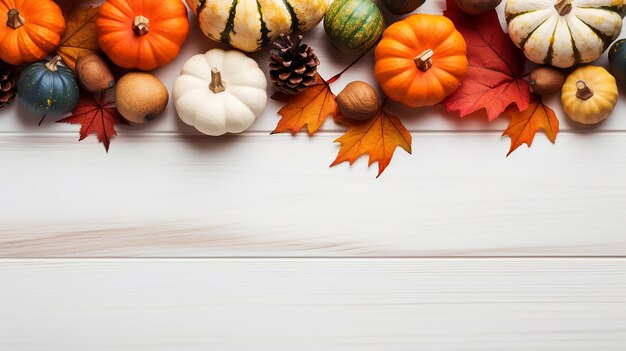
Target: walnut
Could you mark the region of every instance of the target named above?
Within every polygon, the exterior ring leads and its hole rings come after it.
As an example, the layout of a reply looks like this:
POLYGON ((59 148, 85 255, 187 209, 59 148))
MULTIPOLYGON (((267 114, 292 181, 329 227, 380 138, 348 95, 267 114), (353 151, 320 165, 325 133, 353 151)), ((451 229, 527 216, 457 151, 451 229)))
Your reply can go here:
POLYGON ((356 120, 367 120, 373 118, 380 109, 378 100, 378 96, 374 88, 362 81, 356 81, 347 85, 341 93, 337 96, 336 101, 341 112, 344 117, 356 120))

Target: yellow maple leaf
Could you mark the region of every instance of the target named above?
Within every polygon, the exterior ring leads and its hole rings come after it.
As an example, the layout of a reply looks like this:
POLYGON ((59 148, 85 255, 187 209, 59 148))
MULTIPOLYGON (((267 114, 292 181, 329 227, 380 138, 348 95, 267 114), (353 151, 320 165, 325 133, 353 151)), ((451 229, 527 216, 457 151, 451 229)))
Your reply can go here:
POLYGON ((369 154, 369 166, 378 161, 379 175, 380 176, 389 164, 395 151, 398 146, 410 154, 412 151, 412 137, 410 133, 402 123, 398 117, 387 113, 381 108, 376 116, 369 120, 360 122, 343 120, 341 121, 349 126, 345 134, 334 141, 341 144, 341 148, 336 159, 331 165, 331 167, 346 161, 352 165, 359 157, 369 154))
POLYGON ((75 68, 75 64, 78 57, 91 53, 97 52, 99 49, 95 25, 98 9, 97 7, 85 7, 74 5, 67 11, 66 25, 66 29, 61 39, 57 52, 63 59, 63 60, 73 71, 75 68))
POLYGON ((317 82, 299 94, 295 95, 290 95, 281 93, 277 93, 272 96, 273 99, 279 101, 287 103, 277 112, 281 115, 281 119, 272 134, 280 133, 289 131, 293 134, 299 133, 303 128, 307 128, 309 135, 311 135, 318 131, 329 116, 335 117, 339 116, 339 112, 335 97, 330 88, 329 84, 318 74, 316 74, 317 82))
POLYGON ((528 108, 522 111, 512 108, 504 112, 512 118, 507 129, 504 131, 503 136, 508 135, 511 139, 511 146, 507 156, 508 156, 520 146, 525 143, 530 147, 538 130, 543 129, 551 142, 555 143, 559 128, 559 122, 554 111, 544 104, 539 98, 535 98, 530 104, 528 108))

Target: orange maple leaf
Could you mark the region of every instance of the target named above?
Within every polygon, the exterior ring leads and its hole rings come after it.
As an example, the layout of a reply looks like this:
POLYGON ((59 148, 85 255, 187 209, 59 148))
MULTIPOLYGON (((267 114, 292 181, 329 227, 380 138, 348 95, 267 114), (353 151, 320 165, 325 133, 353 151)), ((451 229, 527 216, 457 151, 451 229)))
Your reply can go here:
POLYGON ((95 21, 99 10, 97 7, 84 7, 80 4, 76 2, 67 2, 67 12, 66 29, 61 39, 57 52, 63 59, 66 64, 73 70, 75 69, 75 64, 78 57, 91 53, 97 52, 99 49, 95 25, 95 21))
POLYGON ((402 123, 398 117, 387 113, 381 108, 376 116, 370 120, 359 122, 341 119, 341 122, 348 125, 348 129, 345 134, 334 141, 341 144, 341 148, 336 159, 331 165, 331 167, 347 161, 352 165, 358 158, 369 153, 369 161, 368 165, 371 166, 374 162, 378 162, 379 172, 377 178, 381 175, 389 164, 395 151, 398 146, 411 154, 412 137, 410 133, 402 123))
POLYGON ((503 136, 508 135, 511 139, 511 147, 507 156, 508 156, 520 146, 524 143, 531 147, 534 137, 538 130, 543 129, 551 142, 555 143, 559 128, 559 122, 554 111, 544 104, 539 98, 535 97, 531 102, 528 108, 522 111, 517 110, 517 108, 512 108, 504 112, 512 118, 507 129, 504 131, 503 136))
POLYGON ((280 133, 288 131, 293 134, 297 134, 306 126, 309 134, 313 135, 323 124, 330 115, 334 117, 339 116, 339 111, 335 100, 335 96, 330 89, 329 83, 322 78, 319 74, 316 74, 317 82, 313 85, 298 95, 292 95, 284 94, 279 92, 273 95, 271 99, 287 103, 278 112, 282 117, 272 134, 280 133))

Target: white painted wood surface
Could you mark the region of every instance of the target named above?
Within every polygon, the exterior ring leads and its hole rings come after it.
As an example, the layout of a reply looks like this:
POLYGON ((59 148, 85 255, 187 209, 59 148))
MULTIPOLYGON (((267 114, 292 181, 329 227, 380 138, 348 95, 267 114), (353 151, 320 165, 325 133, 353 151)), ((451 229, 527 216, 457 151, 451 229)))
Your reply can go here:
POLYGON ((122 350, 144 351, 247 350, 408 350, 534 350, 625 350, 626 344, 626 261, 613 259, 522 259, 320 260, 74 260, 0 261, 0 282, 11 281, 0 290, 0 349, 13 351, 122 350))
MULTIPOLYGON (((161 119, 146 126, 121 127, 108 155, 93 138, 77 143, 78 126, 50 123, 37 128, 38 119, 16 104, 0 113, 0 351, 137 350, 486 350, 626 350, 626 190, 626 104, 622 96, 615 115, 595 128, 575 126, 565 118, 555 97, 549 101, 560 117, 562 132, 553 146, 539 133, 530 152, 523 147, 506 160, 508 140, 499 137, 508 122, 503 119, 490 124, 479 114, 462 120, 440 108, 409 110, 390 104, 414 134, 413 157, 398 150, 390 167, 379 180, 363 159, 351 169, 345 165, 328 169, 339 148, 332 142, 342 129, 330 122, 317 137, 268 136, 278 120, 278 103, 272 103, 247 134, 217 138, 204 137, 178 121, 172 106, 161 119)), ((304 36, 322 59, 321 74, 328 78, 349 64, 355 57, 338 56, 326 42, 321 27, 304 36)), ((185 59, 211 47, 196 28, 176 63, 155 72, 170 87, 185 59)), ((370 54, 332 86, 336 93, 353 79, 372 81, 370 54)), ((444 0, 429 0, 419 12, 442 13, 444 0)), ((267 57, 262 53, 253 55, 263 63, 267 57)))
POLYGON ((560 135, 557 147, 540 137, 532 151, 522 150, 505 160, 507 142, 493 133, 452 134, 448 133, 414 133, 414 156, 399 151, 386 174, 375 180, 376 168, 366 169, 365 159, 350 170, 346 165, 328 169, 338 148, 331 142, 338 135, 321 135, 312 139, 248 134, 219 139, 157 135, 118 139, 107 156, 93 140, 79 145, 72 136, 46 135, 35 136, 5 135, 0 139, 0 154, 3 206, 0 216, 0 257, 222 257, 383 256, 623 256, 626 251, 626 181, 626 139, 622 134, 602 133, 581 136, 570 133, 560 135))

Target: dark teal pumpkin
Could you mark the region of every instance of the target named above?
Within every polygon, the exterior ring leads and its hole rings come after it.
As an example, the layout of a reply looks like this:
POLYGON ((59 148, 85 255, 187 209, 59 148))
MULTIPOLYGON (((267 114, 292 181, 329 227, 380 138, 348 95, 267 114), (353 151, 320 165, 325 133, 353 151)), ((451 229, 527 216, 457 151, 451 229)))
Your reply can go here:
POLYGON ((621 85, 626 86, 626 39, 620 39, 613 44, 609 51, 610 70, 612 74, 621 85))
POLYGON ((385 25, 383 16, 377 6, 370 0, 335 0, 331 5, 325 16, 324 23, 324 28, 329 39, 332 44, 341 51, 347 53, 363 53, 368 51, 374 47, 381 38, 385 25))
POLYGON ((426 0, 383 0, 383 2, 389 10, 393 13, 397 15, 402 15, 407 14, 414 11, 423 4, 426 0))
POLYGON ((59 55, 50 61, 40 61, 30 65, 24 69, 18 81, 17 87, 19 100, 32 111, 41 115, 60 115, 72 112, 77 104, 79 97, 79 87, 74 73, 66 67, 57 65, 61 59, 59 55))

